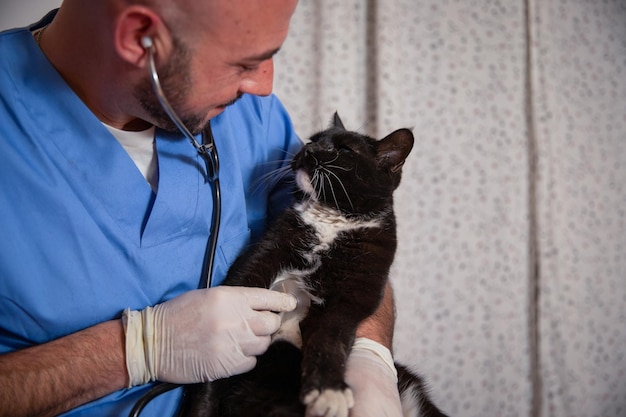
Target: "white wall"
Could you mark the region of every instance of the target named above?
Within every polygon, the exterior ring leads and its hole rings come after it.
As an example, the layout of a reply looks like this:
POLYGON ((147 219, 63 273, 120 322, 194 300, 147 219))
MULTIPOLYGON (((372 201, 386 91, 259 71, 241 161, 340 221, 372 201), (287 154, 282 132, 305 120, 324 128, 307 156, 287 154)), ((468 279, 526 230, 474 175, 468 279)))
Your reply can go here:
POLYGON ((0 3, 0 30, 4 30, 10 28, 24 26, 37 21, 49 11, 57 7, 61 4, 61 0, 2 0, 0 3))

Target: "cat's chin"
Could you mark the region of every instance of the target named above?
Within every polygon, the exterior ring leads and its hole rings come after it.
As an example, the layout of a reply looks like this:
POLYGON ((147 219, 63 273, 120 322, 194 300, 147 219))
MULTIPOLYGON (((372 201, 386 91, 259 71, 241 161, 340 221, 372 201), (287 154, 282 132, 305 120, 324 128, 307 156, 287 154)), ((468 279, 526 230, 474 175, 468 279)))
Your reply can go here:
POLYGON ((304 170, 300 169, 296 172, 296 182, 299 188, 305 193, 311 196, 315 196, 315 191, 311 182, 310 176, 304 170))

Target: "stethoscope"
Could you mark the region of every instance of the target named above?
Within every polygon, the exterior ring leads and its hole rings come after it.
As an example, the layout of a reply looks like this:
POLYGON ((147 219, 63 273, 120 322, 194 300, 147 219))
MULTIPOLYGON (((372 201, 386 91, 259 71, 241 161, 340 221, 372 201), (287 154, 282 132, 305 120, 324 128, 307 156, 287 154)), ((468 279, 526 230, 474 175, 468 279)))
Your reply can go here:
MULTIPOLYGON (((153 90, 165 112, 181 133, 190 141, 206 165, 207 181, 213 183, 212 191, 213 207, 210 232, 204 257, 202 273, 199 282, 198 288, 209 288, 211 284, 219 230, 221 213, 221 192, 219 182, 219 162, 214 137, 209 123, 202 133, 202 144, 198 143, 194 137, 170 105, 162 89, 156 69, 152 38, 146 36, 141 39, 141 43, 147 52, 153 90)), ((147 404, 156 397, 180 386, 179 384, 165 383, 159 383, 139 399, 131 411, 128 417, 138 417, 147 404)))
POLYGON ((204 259, 203 271, 198 288, 207 288, 211 286, 212 274, 220 223, 221 211, 221 192, 219 182, 219 161, 216 147, 210 124, 210 122, 202 133, 202 144, 199 144, 171 106, 165 96, 161 86, 157 72, 155 63, 152 38, 145 36, 141 40, 142 45, 148 53, 149 67, 153 89, 163 109, 182 134, 189 140, 205 163, 207 174, 207 180, 213 183, 212 191, 213 197, 213 208, 210 233, 204 259))

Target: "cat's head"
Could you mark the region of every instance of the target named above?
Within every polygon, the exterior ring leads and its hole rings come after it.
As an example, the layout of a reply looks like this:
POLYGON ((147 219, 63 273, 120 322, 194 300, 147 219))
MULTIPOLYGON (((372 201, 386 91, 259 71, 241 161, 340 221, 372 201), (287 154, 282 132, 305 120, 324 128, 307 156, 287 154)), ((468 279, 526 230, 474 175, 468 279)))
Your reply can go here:
POLYGON ((296 172, 297 183, 305 198, 315 201, 348 215, 371 215, 383 211, 391 205, 393 192, 400 183, 402 167, 412 148, 414 140, 412 132, 407 129, 400 129, 379 140, 345 129, 336 112, 331 127, 314 135, 293 160, 292 167, 296 172))

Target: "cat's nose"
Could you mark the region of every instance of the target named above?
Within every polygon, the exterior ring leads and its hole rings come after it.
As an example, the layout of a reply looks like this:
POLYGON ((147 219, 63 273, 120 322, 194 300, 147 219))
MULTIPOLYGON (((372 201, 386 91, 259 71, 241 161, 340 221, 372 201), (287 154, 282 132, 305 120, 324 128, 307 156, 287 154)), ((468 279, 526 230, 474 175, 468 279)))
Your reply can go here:
POLYGON ((316 153, 319 149, 318 145, 314 143, 309 143, 293 158, 291 165, 293 171, 303 168, 310 170, 317 168, 320 165, 316 157, 316 153))

